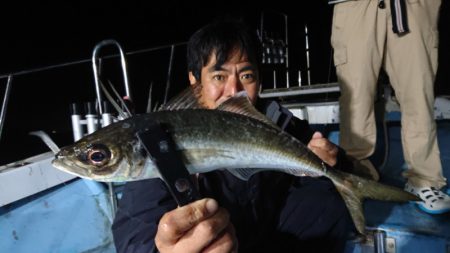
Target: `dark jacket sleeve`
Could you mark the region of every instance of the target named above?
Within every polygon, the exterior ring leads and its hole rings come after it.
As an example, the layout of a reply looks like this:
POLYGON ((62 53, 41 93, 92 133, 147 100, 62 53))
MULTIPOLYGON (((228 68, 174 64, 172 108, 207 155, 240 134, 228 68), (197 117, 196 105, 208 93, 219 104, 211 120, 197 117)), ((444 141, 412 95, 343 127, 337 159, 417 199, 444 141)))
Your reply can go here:
MULTIPOLYGON (((293 116, 284 130, 299 140, 306 145, 308 144, 312 137, 315 131, 311 127, 307 120, 302 120, 293 116)), ((347 172, 351 172, 353 165, 346 154, 345 150, 338 146, 337 163, 333 168, 341 170, 347 172)))
POLYGON ((123 195, 119 202, 118 209, 112 227, 112 231, 115 245, 118 253, 126 252, 143 253, 157 252, 154 245, 154 239, 159 221, 163 214, 175 208, 176 204, 166 187, 161 179, 150 179, 139 181, 126 183, 123 190, 123 195))

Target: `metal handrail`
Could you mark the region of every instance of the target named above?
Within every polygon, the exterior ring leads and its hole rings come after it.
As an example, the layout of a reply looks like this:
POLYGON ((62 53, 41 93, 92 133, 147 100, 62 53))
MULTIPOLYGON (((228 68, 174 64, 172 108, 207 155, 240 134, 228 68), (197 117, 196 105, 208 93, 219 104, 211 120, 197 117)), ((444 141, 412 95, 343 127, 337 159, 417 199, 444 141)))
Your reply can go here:
POLYGON ((126 63, 125 56, 122 49, 120 45, 117 41, 110 39, 108 40, 104 40, 98 43, 95 47, 93 51, 92 60, 94 74, 95 82, 95 90, 96 90, 98 106, 100 114, 103 114, 102 104, 102 100, 101 96, 99 78, 100 78, 99 74, 99 70, 97 64, 99 60, 98 55, 99 50, 103 47, 109 45, 113 45, 117 47, 120 53, 122 69, 126 95, 131 102, 132 100, 128 80, 128 75, 126 67, 126 63))
MULTIPOLYGON (((113 45, 117 47, 119 51, 121 60, 122 71, 123 75, 125 89, 125 93, 129 101, 132 101, 132 98, 129 86, 127 69, 126 64, 125 56, 121 47, 119 43, 114 40, 110 39, 108 40, 104 40, 98 43, 95 47, 93 51, 92 60, 95 82, 95 87, 97 96, 98 108, 100 114, 103 115, 101 92, 100 91, 100 78, 99 69, 97 63, 99 60, 98 53, 101 48, 108 45, 113 45)), ((107 183, 111 206, 113 217, 117 209, 117 197, 115 193, 114 186, 112 183, 107 183)))
MULTIPOLYGON (((91 61, 91 59, 82 59, 84 60, 79 60, 70 62, 51 65, 48 66, 38 67, 26 70, 23 70, 11 73, 4 73, 0 74, 0 79, 6 78, 11 75, 14 76, 18 76, 50 70, 80 64, 87 63, 91 61)), ((175 43, 172 43, 154 47, 150 48, 141 49, 133 51, 130 51, 125 54, 129 56, 138 54, 151 52, 165 49, 170 48, 173 46, 180 46, 185 45, 188 43, 186 42, 179 42, 175 43)), ((113 54, 103 57, 106 58, 117 57, 118 55, 117 54, 113 54)))

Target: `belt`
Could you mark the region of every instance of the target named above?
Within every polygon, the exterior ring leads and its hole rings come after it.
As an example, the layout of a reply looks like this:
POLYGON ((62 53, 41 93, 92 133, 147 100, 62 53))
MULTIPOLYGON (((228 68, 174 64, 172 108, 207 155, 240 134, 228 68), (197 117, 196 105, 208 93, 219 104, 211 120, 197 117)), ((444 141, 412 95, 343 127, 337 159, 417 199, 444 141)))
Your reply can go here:
MULTIPOLYGON (((407 17, 405 0, 392 0, 390 1, 391 7, 391 13, 393 28, 393 32, 399 34, 403 34, 409 32, 409 28, 407 22, 407 17)), ((378 0, 379 2, 378 6, 381 10, 385 8, 385 0, 378 0)), ((329 0, 328 3, 330 4, 334 4, 342 2, 349 1, 350 0, 329 0)))
MULTIPOLYGON (((393 28, 393 32, 399 34, 401 34, 409 32, 409 29, 407 21, 407 17, 405 0, 392 0, 390 1, 391 7, 391 13, 393 28)), ((379 0, 379 4, 378 7, 382 9, 386 8, 385 7, 384 0, 379 0)))

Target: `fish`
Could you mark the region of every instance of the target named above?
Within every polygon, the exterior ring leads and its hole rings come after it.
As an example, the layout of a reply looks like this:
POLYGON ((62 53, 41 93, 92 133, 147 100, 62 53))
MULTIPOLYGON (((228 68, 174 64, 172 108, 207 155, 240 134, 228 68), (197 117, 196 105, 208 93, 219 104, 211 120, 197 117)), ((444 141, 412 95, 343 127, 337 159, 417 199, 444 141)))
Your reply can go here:
POLYGON ((136 134, 140 131, 145 131, 153 121, 163 126, 168 131, 190 174, 203 173, 215 170, 227 170, 240 179, 247 180, 254 174, 265 170, 278 171, 297 176, 328 177, 333 183, 345 202, 357 230, 360 234, 365 235, 365 218, 363 212, 363 200, 367 198, 384 201, 419 201, 418 197, 397 187, 387 185, 349 173, 330 168, 301 142, 281 129, 262 114, 256 110, 245 95, 230 98, 214 110, 201 108, 198 104, 184 101, 193 97, 183 93, 181 102, 174 102, 154 112, 134 115, 129 118, 116 122, 82 138, 73 144, 62 148, 55 156, 52 165, 56 168, 83 178, 105 182, 126 182, 161 177, 152 157, 148 156, 136 134))

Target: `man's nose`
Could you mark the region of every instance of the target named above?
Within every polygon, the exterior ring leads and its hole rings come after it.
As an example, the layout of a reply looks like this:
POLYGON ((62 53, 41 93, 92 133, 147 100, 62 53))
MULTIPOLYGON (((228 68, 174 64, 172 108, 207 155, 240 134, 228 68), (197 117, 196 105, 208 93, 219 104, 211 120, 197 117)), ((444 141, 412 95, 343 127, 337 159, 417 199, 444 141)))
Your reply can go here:
POLYGON ((241 83, 238 77, 234 76, 230 78, 229 78, 225 88, 225 95, 231 97, 235 95, 237 93, 243 90, 242 84, 241 83))

